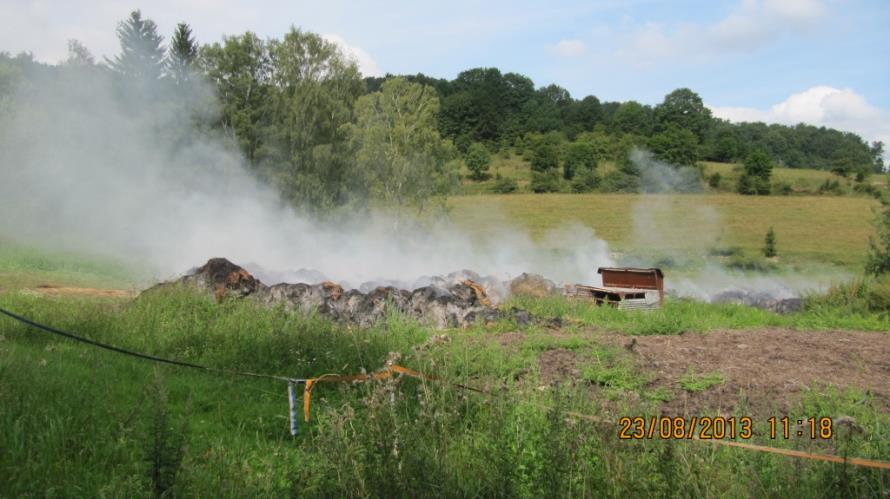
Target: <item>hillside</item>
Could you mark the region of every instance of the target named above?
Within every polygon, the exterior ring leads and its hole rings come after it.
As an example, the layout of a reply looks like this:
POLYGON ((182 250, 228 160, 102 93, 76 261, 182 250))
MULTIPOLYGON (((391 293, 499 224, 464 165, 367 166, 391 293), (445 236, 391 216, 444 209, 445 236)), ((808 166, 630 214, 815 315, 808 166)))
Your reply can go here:
MULTIPOLYGON (((772 170, 771 183, 773 193, 777 195, 868 196, 869 193, 861 191, 853 177, 842 177, 826 170, 803 168, 794 168, 774 167, 772 170), (831 182, 837 182, 837 187, 831 186, 831 182)), ((516 180, 517 184, 517 192, 531 192, 530 185, 532 174, 530 162, 526 158, 512 150, 505 150, 491 156, 491 162, 487 179, 480 181, 471 179, 471 173, 464 164, 460 169, 461 179, 459 194, 478 194, 494 192, 498 176, 516 180)), ((707 192, 735 192, 742 165, 738 163, 725 163, 705 161, 699 163, 703 173, 703 189, 707 192), (715 187, 708 185, 708 179, 717 172, 721 178, 719 186, 715 187)), ((862 182, 879 190, 888 186, 888 174, 871 174, 862 182)), ((597 174, 604 175, 617 169, 614 161, 605 161, 597 167, 597 174)), ((571 190, 567 181, 563 187, 567 191, 571 190)))
POLYGON ((759 252, 768 228, 773 226, 778 237, 780 258, 786 261, 811 261, 835 264, 851 268, 861 267, 865 257, 868 237, 872 234, 872 210, 880 205, 875 201, 866 197, 765 196, 743 196, 731 194, 650 195, 630 194, 514 194, 502 195, 458 196, 449 201, 452 217, 469 232, 483 233, 497 226, 514 226, 529 231, 533 237, 540 237, 549 229, 574 222, 593 228, 598 236, 610 243, 612 249, 621 251, 690 252, 701 254, 737 246, 751 255, 759 252))

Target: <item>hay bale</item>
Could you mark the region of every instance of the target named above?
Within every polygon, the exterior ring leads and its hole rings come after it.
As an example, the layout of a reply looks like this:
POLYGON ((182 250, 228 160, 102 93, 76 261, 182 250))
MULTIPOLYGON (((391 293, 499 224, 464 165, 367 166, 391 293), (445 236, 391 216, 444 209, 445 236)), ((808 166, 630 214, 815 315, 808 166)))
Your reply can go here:
POLYGON ((509 282, 509 287, 511 295, 517 296, 521 295, 539 298, 548 296, 554 294, 556 290, 555 283, 537 274, 532 274, 524 273, 509 282))

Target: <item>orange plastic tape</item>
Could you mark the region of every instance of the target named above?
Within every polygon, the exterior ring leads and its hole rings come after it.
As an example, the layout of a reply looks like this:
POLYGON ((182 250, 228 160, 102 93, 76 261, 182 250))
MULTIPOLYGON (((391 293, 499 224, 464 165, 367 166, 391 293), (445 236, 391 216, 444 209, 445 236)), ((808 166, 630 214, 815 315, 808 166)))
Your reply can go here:
POLYGON ((324 375, 317 378, 311 378, 307 379, 304 385, 304 421, 308 422, 310 417, 311 392, 314 385, 321 382, 349 382, 375 380, 381 380, 391 377, 393 372, 395 372, 422 379, 435 379, 413 370, 397 365, 392 365, 370 374, 344 375, 324 375))
POLYGON ((771 453, 786 456, 806 459, 848 464, 858 466, 890 470, 890 462, 858 458, 845 458, 838 456, 826 454, 817 454, 789 449, 785 449, 739 442, 723 440, 707 440, 695 439, 696 441, 714 443, 712 444, 741 448, 758 452, 771 453))
POLYGON ((314 384, 315 380, 313 379, 307 379, 304 385, 304 397, 303 401, 304 407, 304 421, 307 422, 309 421, 310 413, 310 401, 312 385, 314 384))
MULTIPOLYGON (((795 450, 765 446, 728 440, 708 439, 703 440, 698 438, 691 439, 700 443, 709 443, 745 449, 757 452, 771 453, 790 457, 839 463, 846 463, 851 465, 883 469, 890 469, 890 462, 866 459, 862 458, 845 458, 838 456, 827 454, 818 454, 795 450)), ((571 411, 566 411, 565 414, 569 416, 593 422, 616 425, 614 421, 571 411)), ((542 408, 548 409, 550 407, 538 404, 534 404, 542 408)))
MULTIPOLYGON (((859 458, 844 458, 836 455, 810 453, 802 451, 765 446, 740 442, 714 439, 706 440, 695 438, 694 441, 739 448, 754 451, 812 460, 839 463, 845 463, 850 465, 890 470, 890 462, 859 458)), ((304 418, 308 423, 310 412, 310 401, 312 386, 318 382, 365 381, 371 379, 384 379, 390 377, 393 372, 402 374, 425 380, 440 381, 442 380, 399 365, 390 365, 375 373, 346 376, 330 376, 326 375, 316 379, 307 379, 304 390, 304 418)), ((566 411, 565 415, 601 424, 618 424, 613 421, 573 411, 566 411)), ((459 384, 453 384, 457 387, 482 393, 488 394, 488 392, 481 389, 459 384)), ((551 407, 541 404, 533 404, 539 407, 550 410, 551 407)))

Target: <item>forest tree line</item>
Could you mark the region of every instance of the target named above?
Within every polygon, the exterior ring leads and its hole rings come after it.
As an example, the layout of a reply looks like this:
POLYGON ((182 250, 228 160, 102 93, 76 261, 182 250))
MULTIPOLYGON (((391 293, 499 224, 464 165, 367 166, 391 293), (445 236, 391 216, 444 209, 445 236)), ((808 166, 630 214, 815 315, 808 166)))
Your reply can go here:
MULTIPOLYGON (((15 90, 41 79, 57 79, 70 72, 107 74, 131 99, 135 88, 147 107, 174 106, 189 119, 182 136, 219 135, 242 153, 250 169, 296 204, 322 211, 373 199, 400 207, 422 208, 454 191, 461 162, 483 165, 486 154, 506 149, 526 155, 535 171, 535 191, 552 191, 558 176, 571 181, 576 191, 588 190, 604 180, 592 174, 598 162, 614 160, 620 172, 613 174, 611 190, 638 190, 630 154, 639 147, 651 151, 655 158, 682 168, 703 160, 753 163, 752 175, 773 165, 830 170, 842 175, 862 176, 883 171, 883 143, 869 143, 854 133, 802 124, 792 126, 758 123, 731 123, 714 117, 699 95, 687 88, 675 89, 654 107, 636 102, 608 102, 591 95, 578 99, 556 84, 537 87, 529 77, 492 68, 468 69, 450 80, 418 75, 367 77, 335 45, 316 34, 293 28, 280 39, 262 39, 250 32, 200 45, 186 22, 179 24, 167 44, 154 23, 136 10, 116 27, 121 52, 98 63, 86 47, 72 39, 68 59, 57 65, 38 64, 30 54, 0 54, 0 113, 9 108, 15 90)), ((746 193, 765 193, 756 180, 751 182, 746 193)))

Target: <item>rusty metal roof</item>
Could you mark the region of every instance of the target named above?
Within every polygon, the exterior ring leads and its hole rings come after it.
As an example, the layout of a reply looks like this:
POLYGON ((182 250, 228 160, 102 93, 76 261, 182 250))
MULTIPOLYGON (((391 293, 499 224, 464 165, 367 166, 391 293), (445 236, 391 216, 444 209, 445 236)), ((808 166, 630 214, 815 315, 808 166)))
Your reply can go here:
POLYGON ((600 292, 616 294, 644 294, 647 292, 656 292, 658 291, 653 289, 639 288, 611 287, 601 287, 576 284, 575 287, 581 289, 600 292))
POLYGON ((657 268, 643 268, 621 267, 599 267, 597 273, 601 274, 605 271, 625 272, 645 274, 650 274, 654 273, 660 277, 664 277, 661 269, 657 268))

